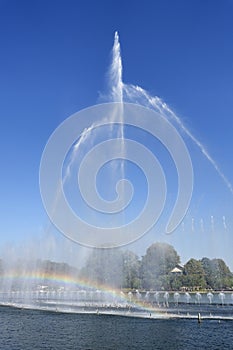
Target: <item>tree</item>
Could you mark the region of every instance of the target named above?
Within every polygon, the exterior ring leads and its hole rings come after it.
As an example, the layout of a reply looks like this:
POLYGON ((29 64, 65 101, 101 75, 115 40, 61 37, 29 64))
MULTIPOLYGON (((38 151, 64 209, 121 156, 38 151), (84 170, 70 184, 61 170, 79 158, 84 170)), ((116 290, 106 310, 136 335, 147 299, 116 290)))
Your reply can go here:
POLYGON ((141 285, 140 280, 139 271, 140 273, 140 263, 139 259, 137 255, 130 251, 126 251, 124 252, 123 253, 123 274, 122 287, 125 288, 135 289, 139 289, 141 285))
POLYGON ((169 276, 170 271, 174 268, 176 264, 180 263, 180 258, 175 249, 171 245, 164 243, 155 243, 150 246, 147 250, 146 255, 142 257, 141 270, 142 287, 146 289, 169 289, 169 276))
POLYGON ((201 259, 201 263, 204 270, 206 283, 206 287, 209 288, 214 289, 215 281, 215 274, 214 267, 212 262, 213 261, 206 257, 205 257, 201 259))
POLYGON ((173 290, 180 290, 182 286, 186 285, 185 284, 184 281, 185 283, 185 278, 183 274, 184 273, 178 274, 174 273, 170 273, 169 278, 169 288, 173 290))
POLYGON ((233 275, 228 267, 225 262, 221 259, 213 259, 211 260, 207 258, 203 258, 201 261, 203 268, 205 272, 205 276, 207 284, 207 287, 214 289, 219 289, 217 290, 231 288, 233 285, 233 275))
POLYGON ((94 249, 88 258, 86 263, 81 272, 81 276, 89 280, 90 282, 99 284, 106 284, 106 285, 119 288, 122 284, 123 265, 123 261, 122 252, 118 249, 94 249))
POLYGON ((196 287, 205 288, 206 286, 205 272, 202 265, 202 262, 192 258, 185 264, 184 269, 184 273, 183 282, 185 286, 192 287, 196 287))

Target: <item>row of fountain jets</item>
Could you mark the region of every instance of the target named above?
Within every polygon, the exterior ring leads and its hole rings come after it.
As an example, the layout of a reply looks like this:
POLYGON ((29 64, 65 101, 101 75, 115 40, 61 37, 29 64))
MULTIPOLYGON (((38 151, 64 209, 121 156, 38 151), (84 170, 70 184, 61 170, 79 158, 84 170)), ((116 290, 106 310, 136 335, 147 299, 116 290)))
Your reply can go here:
POLYGON ((123 303, 145 302, 152 303, 156 302, 157 305, 163 304, 168 307, 169 301, 178 304, 179 302, 192 303, 197 303, 210 304, 214 302, 216 304, 233 304, 233 293, 223 293, 225 292, 214 293, 210 292, 206 293, 199 293, 201 292, 191 293, 187 292, 183 293, 176 292, 172 293, 166 292, 149 292, 149 291, 141 293, 139 291, 124 293, 122 290, 120 293, 97 290, 92 291, 86 290, 70 291, 62 289, 54 290, 49 290, 42 289, 34 291, 24 291, 20 290, 16 291, 6 291, 0 293, 0 303, 11 303, 40 301, 49 302, 55 301, 66 302, 87 302, 91 304, 92 302, 119 303, 123 303))

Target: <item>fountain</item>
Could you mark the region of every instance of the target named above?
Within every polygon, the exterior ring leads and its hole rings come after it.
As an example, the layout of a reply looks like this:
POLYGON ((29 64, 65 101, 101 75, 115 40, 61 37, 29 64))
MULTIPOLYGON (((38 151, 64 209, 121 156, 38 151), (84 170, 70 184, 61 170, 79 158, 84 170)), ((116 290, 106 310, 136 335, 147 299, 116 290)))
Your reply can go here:
POLYGON ((148 290, 145 294, 145 298, 144 296, 146 302, 148 302, 150 298, 150 294, 148 290))
POLYGON ((136 298, 139 302, 140 301, 142 297, 141 293, 137 290, 136 291, 136 298))
POLYGON ((165 292, 163 297, 164 297, 165 302, 165 306, 168 307, 169 307, 168 298, 169 300, 169 293, 167 292, 165 292))
POLYGON ((159 292, 156 292, 154 295, 154 297, 158 306, 159 306, 159 300, 160 296, 159 292))
POLYGON ((180 294, 177 292, 175 292, 174 295, 174 299, 176 304, 178 305, 180 297, 180 294))
POLYGON ((210 305, 212 302, 213 298, 213 294, 210 292, 207 293, 207 298, 208 298, 210 305))
POLYGON ((186 303, 189 303, 191 298, 190 294, 187 292, 185 292, 185 295, 186 303))
POLYGON ((202 296, 198 291, 196 294, 196 299, 198 304, 200 304, 201 298, 202 300, 202 296))
POLYGON ((221 291, 218 295, 218 296, 221 301, 222 306, 224 303, 225 298, 225 294, 222 292, 221 291))
MULTIPOLYGON (((97 310, 112 310, 120 309, 124 311, 134 308, 140 308, 142 301, 153 306, 152 295, 158 307, 160 305, 160 294, 163 298, 165 307, 169 309, 169 292, 153 292, 136 290, 135 292, 131 291, 122 291, 111 290, 109 286, 106 292, 106 286, 101 289, 95 285, 84 287, 78 284, 78 278, 67 284, 61 281, 58 283, 53 281, 53 276, 46 276, 40 275, 36 269, 34 274, 31 266, 26 266, 19 274, 21 278, 13 274, 7 274, 11 277, 3 277, 0 294, 0 303, 4 305, 15 305, 19 307, 23 307, 44 308, 52 310, 83 312, 85 310, 90 311, 97 310), (31 278, 27 280, 28 273, 27 268, 31 274, 31 278)), ((171 120, 188 136, 201 151, 221 177, 231 192, 233 192, 232 186, 203 146, 184 125, 181 120, 160 98, 151 96, 147 91, 138 86, 130 85, 123 83, 122 76, 122 64, 121 60, 119 38, 116 32, 113 50, 113 59, 109 75, 111 88, 108 100, 119 103, 123 105, 123 102, 137 103, 150 108, 159 113, 166 121, 171 120)), ((93 124, 81 137, 75 145, 71 158, 64 175, 63 182, 65 183, 69 177, 69 173, 76 153, 80 150, 79 147, 94 127, 93 124)), ((188 292, 184 293, 175 292, 173 295, 174 301, 178 306, 183 297, 187 304, 190 303, 192 298, 188 292)), ((117 133, 117 138, 121 140, 122 155, 124 152, 124 128, 122 123, 117 133)), ((223 306, 225 300, 225 294, 222 292, 218 294, 218 298, 223 306)), ((209 292, 206 295, 211 305, 215 295, 209 292)), ((200 293, 196 293, 195 298, 197 303, 201 304, 202 296, 200 293)), ((124 162, 120 164, 121 178, 124 178, 124 162)), ((226 221, 224 216, 223 221, 224 227, 226 227, 226 221)), ((203 218, 200 224, 204 231, 203 218)), ((211 216, 211 221, 214 226, 214 220, 211 216)), ((233 300, 233 294, 231 294, 231 303, 233 300)), ((194 229, 194 219, 192 219, 193 227, 194 229)))
POLYGON ((128 297, 131 304, 132 301, 132 292, 128 292, 128 297))

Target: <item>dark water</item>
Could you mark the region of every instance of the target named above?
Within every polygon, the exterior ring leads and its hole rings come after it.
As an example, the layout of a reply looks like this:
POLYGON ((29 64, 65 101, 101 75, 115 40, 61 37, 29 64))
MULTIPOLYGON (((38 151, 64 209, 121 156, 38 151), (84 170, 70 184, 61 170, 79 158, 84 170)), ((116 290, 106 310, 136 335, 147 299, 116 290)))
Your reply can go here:
POLYGON ((24 310, 8 307, 0 307, 0 349, 7 350, 58 349, 80 349, 84 350, 93 349, 121 350, 122 349, 166 349, 172 350, 212 349, 220 350, 233 349, 233 321, 220 320, 205 320, 199 325, 197 320, 185 319, 154 319, 132 318, 116 316, 81 314, 67 314, 42 311, 24 310))

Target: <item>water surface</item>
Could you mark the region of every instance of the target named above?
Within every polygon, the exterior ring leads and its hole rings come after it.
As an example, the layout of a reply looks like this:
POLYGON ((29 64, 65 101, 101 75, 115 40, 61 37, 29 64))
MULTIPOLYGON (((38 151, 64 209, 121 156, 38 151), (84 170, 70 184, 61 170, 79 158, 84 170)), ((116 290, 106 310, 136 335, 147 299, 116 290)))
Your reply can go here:
POLYGON ((209 349, 214 350, 225 349, 233 349, 233 321, 221 320, 211 320, 206 319, 200 324, 194 319, 152 319, 128 317, 88 314, 74 314, 21 309, 9 307, 0 307, 0 349, 8 350, 17 350, 48 349, 53 350, 68 349, 96 350, 104 349, 108 350, 135 349, 162 349, 166 350, 209 349))

